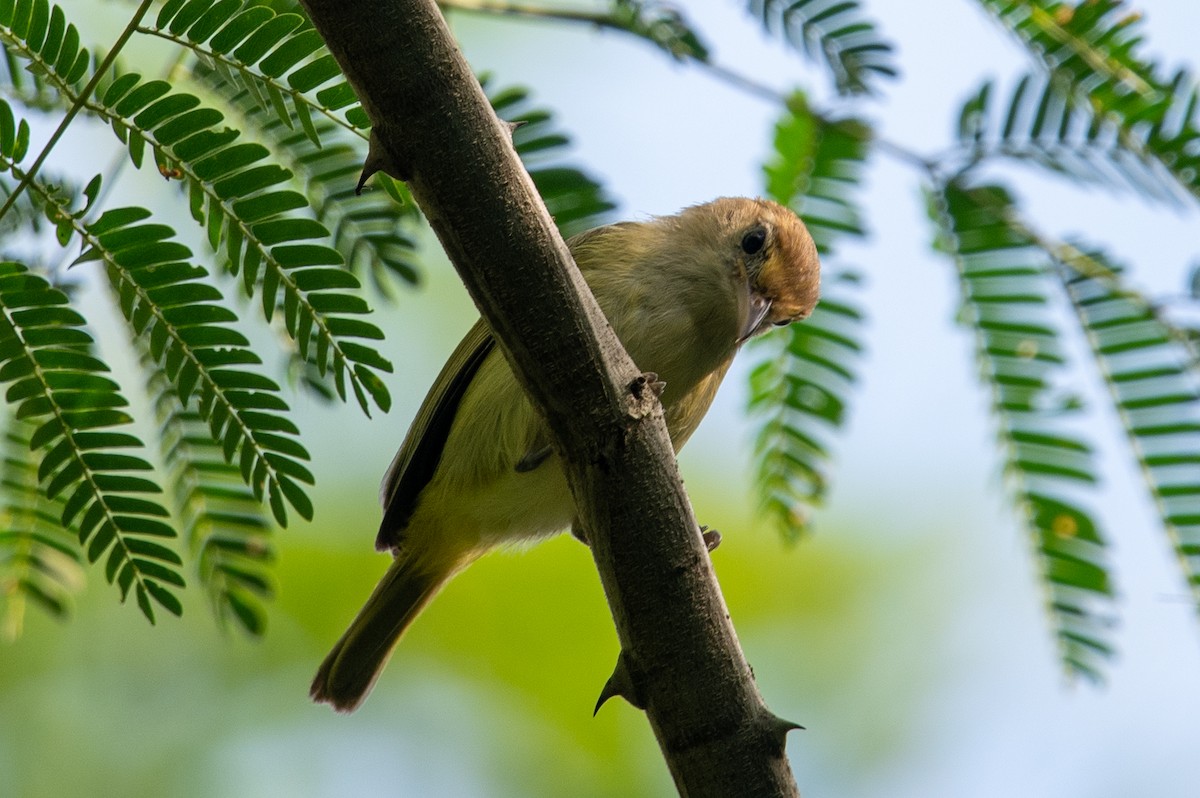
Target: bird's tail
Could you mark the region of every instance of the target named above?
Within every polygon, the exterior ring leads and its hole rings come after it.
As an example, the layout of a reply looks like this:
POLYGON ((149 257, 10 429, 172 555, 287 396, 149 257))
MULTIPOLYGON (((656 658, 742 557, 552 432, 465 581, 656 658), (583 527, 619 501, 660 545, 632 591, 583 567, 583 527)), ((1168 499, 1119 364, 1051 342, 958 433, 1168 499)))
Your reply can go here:
POLYGON ((310 688, 310 695, 314 701, 328 703, 340 712, 351 712, 357 708, 370 691, 403 633, 424 607, 458 569, 458 562, 451 567, 430 567, 430 563, 406 556, 402 552, 380 581, 366 603, 320 666, 310 688))

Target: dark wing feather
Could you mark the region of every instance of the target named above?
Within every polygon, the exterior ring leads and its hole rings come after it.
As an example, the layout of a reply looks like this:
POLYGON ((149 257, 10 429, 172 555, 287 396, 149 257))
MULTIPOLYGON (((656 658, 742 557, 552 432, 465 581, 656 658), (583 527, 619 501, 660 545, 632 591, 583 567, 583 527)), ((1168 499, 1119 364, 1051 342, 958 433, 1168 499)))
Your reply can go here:
POLYGON ((494 339, 490 329, 481 318, 470 330, 449 358, 419 410, 401 447, 385 475, 381 488, 384 516, 377 536, 376 547, 379 551, 393 550, 401 543, 403 531, 414 512, 419 494, 432 478, 441 458, 450 429, 464 395, 483 362, 494 347, 494 339))

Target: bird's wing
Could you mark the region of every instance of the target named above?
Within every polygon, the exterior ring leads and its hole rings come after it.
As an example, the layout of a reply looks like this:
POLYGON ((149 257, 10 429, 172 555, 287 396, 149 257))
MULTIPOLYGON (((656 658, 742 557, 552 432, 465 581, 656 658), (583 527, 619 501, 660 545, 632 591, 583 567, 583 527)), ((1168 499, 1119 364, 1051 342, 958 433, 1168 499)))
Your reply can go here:
POLYGON ((423 402, 403 443, 385 474, 380 491, 384 514, 376 541, 376 548, 382 551, 394 549, 401 543, 402 533, 416 506, 417 497, 432 477, 440 460, 450 429, 464 395, 486 357, 494 349, 494 338, 488 326, 481 318, 469 331, 452 354, 423 402))
MULTIPOLYGON (((575 256, 579 249, 586 249, 587 245, 594 243, 594 239, 601 238, 618 231, 629 230, 638 227, 640 223, 624 221, 589 229, 573 236, 566 241, 568 247, 575 256)), ((577 264, 582 270, 585 266, 579 263, 580 258, 576 257, 577 264)))

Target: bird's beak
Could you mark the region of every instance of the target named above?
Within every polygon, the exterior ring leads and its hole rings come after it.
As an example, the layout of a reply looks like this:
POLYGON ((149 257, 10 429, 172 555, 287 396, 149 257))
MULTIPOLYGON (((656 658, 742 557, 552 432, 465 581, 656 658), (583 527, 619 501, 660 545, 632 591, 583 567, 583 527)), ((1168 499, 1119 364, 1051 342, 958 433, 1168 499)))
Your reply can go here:
POLYGON ((771 309, 771 301, 751 288, 749 292, 749 304, 747 316, 736 343, 740 345, 759 332, 764 320, 771 309))

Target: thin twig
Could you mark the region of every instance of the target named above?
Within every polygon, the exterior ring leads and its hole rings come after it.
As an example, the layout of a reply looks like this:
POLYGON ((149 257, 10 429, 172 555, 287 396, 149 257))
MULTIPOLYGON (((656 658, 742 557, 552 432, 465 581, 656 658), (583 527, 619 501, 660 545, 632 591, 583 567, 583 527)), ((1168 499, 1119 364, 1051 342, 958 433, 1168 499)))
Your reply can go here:
MULTIPOLYGON (((603 30, 611 30, 630 35, 642 41, 656 42, 630 29, 617 17, 610 13, 545 7, 504 0, 436 0, 443 11, 458 11, 497 16, 508 16, 547 21, 590 25, 603 30)), ((747 94, 772 103, 786 105, 788 100, 787 94, 727 67, 718 64, 706 58, 699 58, 689 54, 671 53, 689 61, 719 80, 747 94)), ((934 176, 937 174, 937 161, 896 142, 880 137, 870 127, 864 126, 858 132, 876 149, 934 176)), ((809 109, 818 119, 827 120, 827 115, 809 109)))
POLYGON ((144 0, 95 71, 92 77, 74 101, 70 108, 33 163, 0 209, 0 219, 10 210, 18 197, 33 179, 73 120, 86 103, 114 62, 126 43, 136 30, 142 19, 151 7, 153 0, 144 0))

